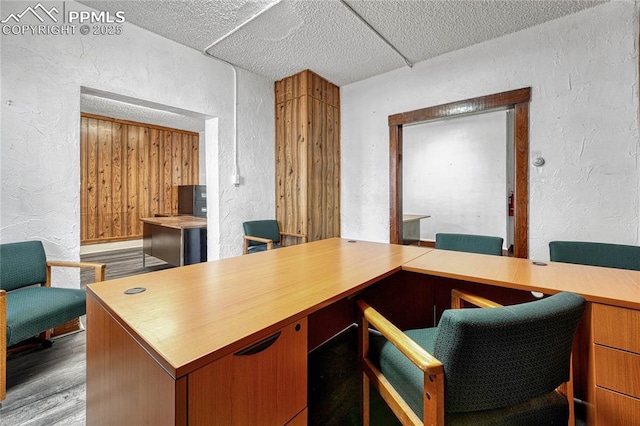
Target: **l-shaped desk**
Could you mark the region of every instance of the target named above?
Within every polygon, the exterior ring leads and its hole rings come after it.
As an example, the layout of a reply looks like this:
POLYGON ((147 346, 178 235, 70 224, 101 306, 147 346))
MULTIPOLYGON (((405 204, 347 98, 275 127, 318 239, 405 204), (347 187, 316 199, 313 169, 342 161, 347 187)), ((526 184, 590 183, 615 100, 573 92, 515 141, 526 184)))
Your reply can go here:
POLYGON ((452 287, 463 287, 507 304, 532 299, 531 290, 548 294, 569 291, 583 295, 590 303, 576 337, 574 369, 577 396, 587 402, 589 424, 634 424, 640 419, 640 272, 555 263, 537 265, 527 260, 340 239, 336 238, 311 243, 92 284, 87 287, 87 424, 192 424, 275 424, 304 425, 307 421, 307 352, 320 342, 354 320, 353 300, 363 296, 404 327, 433 325, 447 302, 452 287))

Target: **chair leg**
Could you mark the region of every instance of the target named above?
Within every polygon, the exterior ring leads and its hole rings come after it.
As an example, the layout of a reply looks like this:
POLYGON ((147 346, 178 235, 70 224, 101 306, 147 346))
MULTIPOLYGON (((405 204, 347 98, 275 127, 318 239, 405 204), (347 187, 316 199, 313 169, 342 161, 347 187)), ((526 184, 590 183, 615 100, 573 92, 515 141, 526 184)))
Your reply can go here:
POLYGON ((30 338, 26 340, 7 348, 6 353, 11 354, 30 349, 37 347, 41 347, 44 349, 50 348, 53 344, 53 340, 45 338, 46 334, 42 332, 39 336, 30 338))
POLYGON ((367 375, 363 371, 362 375, 363 379, 362 381, 363 385, 362 390, 362 416, 363 426, 370 426, 370 384, 367 375))
POLYGON ((6 338, 6 291, 0 289, 0 401, 3 401, 6 397, 6 359, 7 355, 6 338))
POLYGON ((6 351, 2 351, 0 354, 0 402, 6 398, 6 351))

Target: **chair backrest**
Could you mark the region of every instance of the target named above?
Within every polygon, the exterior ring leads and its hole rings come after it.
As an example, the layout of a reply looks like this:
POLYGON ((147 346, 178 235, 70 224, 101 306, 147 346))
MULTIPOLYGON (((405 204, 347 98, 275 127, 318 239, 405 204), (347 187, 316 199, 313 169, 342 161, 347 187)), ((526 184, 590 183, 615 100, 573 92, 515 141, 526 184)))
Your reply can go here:
MULTIPOLYGON (((280 232, 277 220, 259 220, 255 221, 248 221, 243 223, 244 233, 247 235, 270 239, 277 245, 280 241, 280 232)), ((254 241, 249 241, 249 246, 261 245, 262 243, 254 241)))
POLYGON ((496 308, 471 308, 446 310, 442 316, 435 339, 434 354, 443 364, 445 372, 445 407, 447 412, 464 412, 494 409, 513 405, 547 394, 569 379, 570 358, 574 333, 583 314, 585 299, 572 293, 560 293, 553 296, 532 302, 496 308))
POLYGON ((468 234, 446 233, 436 233, 435 249, 439 249, 484 254, 495 255, 502 256, 503 238, 499 237, 468 234))
POLYGON ((550 256, 550 261, 606 267, 635 270, 640 270, 640 246, 625 245, 593 242, 569 241, 551 241, 549 244, 550 256))
POLYGON ((0 244, 0 289, 8 291, 35 284, 41 284, 46 282, 46 256, 43 245, 40 241, 29 241, 24 242, 0 244))

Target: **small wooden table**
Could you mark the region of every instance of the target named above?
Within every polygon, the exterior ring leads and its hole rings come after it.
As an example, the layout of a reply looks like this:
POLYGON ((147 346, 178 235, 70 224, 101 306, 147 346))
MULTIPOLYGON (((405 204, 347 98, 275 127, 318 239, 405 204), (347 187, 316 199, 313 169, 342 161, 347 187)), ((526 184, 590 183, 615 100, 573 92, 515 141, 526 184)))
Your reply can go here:
POLYGON ((168 217, 153 217, 140 219, 143 223, 143 268, 146 264, 146 254, 155 257, 175 266, 182 266, 195 263, 205 262, 207 258, 207 219, 193 216, 170 216, 168 217))
POLYGON ((431 215, 417 215, 403 214, 403 244, 408 245, 415 244, 420 242, 420 221, 425 218, 429 218, 431 215))

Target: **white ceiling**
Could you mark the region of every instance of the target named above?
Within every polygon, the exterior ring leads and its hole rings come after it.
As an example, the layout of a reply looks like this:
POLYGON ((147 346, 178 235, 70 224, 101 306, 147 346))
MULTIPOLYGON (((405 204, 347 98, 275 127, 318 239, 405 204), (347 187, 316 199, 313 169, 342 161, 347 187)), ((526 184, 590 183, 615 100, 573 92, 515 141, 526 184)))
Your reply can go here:
MULTIPOLYGON (((276 81, 306 69, 310 69, 339 86, 351 83, 514 32, 594 6, 607 0, 165 0, 79 0, 82 4, 101 11, 124 12, 126 21, 184 45, 276 81)), ((198 132, 204 131, 204 118, 187 111, 177 111, 162 105, 153 105, 137 100, 84 88, 81 97, 81 110, 85 112, 198 132)))
POLYGON ((412 64, 592 7, 607 0, 333 0, 214 0, 122 1, 80 0, 87 6, 110 12, 124 11, 126 21, 184 45, 209 54, 275 81, 308 68, 340 86, 399 68, 408 66, 403 56, 412 64), (374 31, 382 35, 400 54, 379 37, 374 31), (360 15, 366 23, 352 12, 360 15))
POLYGON ((193 112, 145 101, 138 99, 84 87, 81 87, 81 111, 85 113, 94 114, 119 119, 196 132, 204 132, 205 120, 209 117, 193 112))

